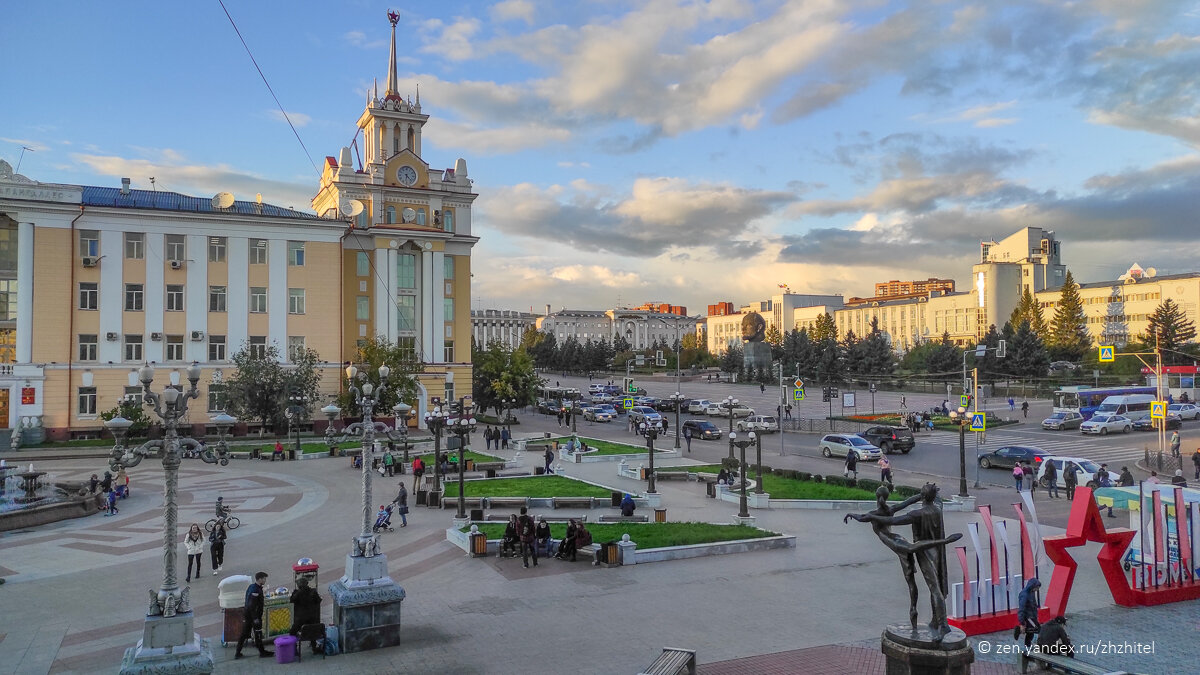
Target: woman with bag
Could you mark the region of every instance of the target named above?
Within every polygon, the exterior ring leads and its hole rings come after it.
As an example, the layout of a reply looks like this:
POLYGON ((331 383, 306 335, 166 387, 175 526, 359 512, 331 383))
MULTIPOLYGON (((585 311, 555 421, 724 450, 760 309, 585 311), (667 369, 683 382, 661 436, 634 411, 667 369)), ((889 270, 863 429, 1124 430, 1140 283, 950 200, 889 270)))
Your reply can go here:
POLYGON ((402 480, 399 484, 399 494, 393 502, 398 505, 398 513, 400 514, 402 521, 401 527, 407 527, 407 516, 409 509, 407 505, 408 492, 402 480))
POLYGON ((195 576, 198 581, 201 572, 202 560, 202 555, 204 547, 204 538, 199 524, 193 523, 190 527, 189 531, 185 539, 185 546, 188 558, 187 574, 185 580, 190 581, 192 577, 192 570, 193 562, 195 565, 195 576))

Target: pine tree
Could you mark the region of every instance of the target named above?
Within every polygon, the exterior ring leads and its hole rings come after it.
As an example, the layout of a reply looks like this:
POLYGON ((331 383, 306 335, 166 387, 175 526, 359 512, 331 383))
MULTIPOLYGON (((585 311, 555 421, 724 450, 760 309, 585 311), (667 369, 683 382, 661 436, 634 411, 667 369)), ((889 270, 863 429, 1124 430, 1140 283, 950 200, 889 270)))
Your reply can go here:
POLYGON ((1058 360, 1078 361, 1086 355, 1092 346, 1092 340, 1087 327, 1087 320, 1080 297, 1078 284, 1074 280, 1072 274, 1068 269, 1061 291, 1061 296, 1056 308, 1050 327, 1047 342, 1052 358, 1058 360))
POLYGON ((813 344, 808 333, 807 329, 789 331, 784 342, 784 352, 783 356, 785 373, 791 374, 799 372, 801 378, 813 376, 814 369, 813 364, 813 344))
POLYGON ((809 338, 815 343, 820 343, 826 340, 837 341, 837 330, 835 322, 831 314, 827 312, 817 318, 812 332, 809 338))
POLYGON ((1029 288, 1026 287, 1019 303, 1010 317, 1010 323, 1019 327, 1022 321, 1028 322, 1032 331, 1043 340, 1048 334, 1048 329, 1040 307, 1029 288))
POLYGON ((1195 323, 1187 319, 1183 309, 1171 299, 1164 299, 1148 319, 1149 323, 1147 332, 1138 338, 1147 348, 1154 348, 1158 334, 1157 345, 1164 350, 1178 350, 1192 342, 1196 335, 1195 323))
POLYGON ((1010 350, 1010 365, 1011 371, 1020 376, 1028 378, 1044 377, 1048 371, 1050 360, 1049 354, 1042 340, 1033 330, 1028 321, 1022 321, 1015 333, 1010 350))
POLYGON ((948 331, 943 334, 941 340, 927 358, 926 366, 928 372, 943 379, 956 380, 961 369, 962 353, 961 349, 951 341, 948 331))
POLYGON ((872 318, 870 326, 870 333, 859 342, 859 373, 872 376, 889 375, 895 370, 895 357, 887 338, 880 329, 877 318, 872 318))
POLYGON ((860 349, 861 341, 854 332, 853 330, 849 330, 846 335, 839 343, 844 372, 851 374, 856 374, 861 372, 861 353, 860 349))

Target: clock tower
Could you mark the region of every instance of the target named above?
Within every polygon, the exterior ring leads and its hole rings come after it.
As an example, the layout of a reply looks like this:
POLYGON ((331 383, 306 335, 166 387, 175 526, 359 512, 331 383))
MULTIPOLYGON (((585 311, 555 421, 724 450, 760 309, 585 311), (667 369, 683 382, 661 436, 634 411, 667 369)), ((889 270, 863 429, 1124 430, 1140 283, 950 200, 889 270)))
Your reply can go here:
POLYGON ((396 25, 400 16, 389 11, 392 38, 385 93, 380 97, 377 85, 369 89, 352 146, 341 148, 338 157, 325 157, 320 186, 311 203, 319 216, 349 221, 343 240, 342 289, 342 361, 359 361, 358 346, 371 337, 411 348, 426 366, 421 378, 421 399, 413 404, 420 420, 430 396, 457 397, 471 392, 470 255, 478 238, 472 235, 471 207, 475 198, 465 159, 458 158, 451 169, 432 169, 423 156, 423 127, 429 116, 422 113, 419 90, 406 99, 399 92, 396 52, 396 25))

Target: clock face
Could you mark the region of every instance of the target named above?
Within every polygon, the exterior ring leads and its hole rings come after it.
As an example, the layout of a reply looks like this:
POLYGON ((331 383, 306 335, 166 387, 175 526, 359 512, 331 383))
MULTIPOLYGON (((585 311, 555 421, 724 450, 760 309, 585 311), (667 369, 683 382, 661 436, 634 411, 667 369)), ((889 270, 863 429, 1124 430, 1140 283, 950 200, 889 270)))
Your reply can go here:
POLYGON ((403 222, 410 223, 414 221, 416 217, 416 211, 409 207, 405 207, 401 213, 403 222))
POLYGON ((411 186, 415 184, 417 180, 417 174, 414 168, 410 166, 402 166, 397 171, 397 178, 400 183, 405 186, 411 186))

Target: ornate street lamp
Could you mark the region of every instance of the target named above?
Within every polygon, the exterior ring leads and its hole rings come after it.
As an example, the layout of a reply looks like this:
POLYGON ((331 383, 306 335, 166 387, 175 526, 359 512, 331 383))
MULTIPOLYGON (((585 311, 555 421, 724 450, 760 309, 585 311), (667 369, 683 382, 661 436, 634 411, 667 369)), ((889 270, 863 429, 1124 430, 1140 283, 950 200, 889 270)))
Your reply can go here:
POLYGON ((740 450, 740 470, 739 472, 741 485, 740 498, 740 507, 739 518, 749 518, 746 486, 747 476, 745 457, 745 451, 746 447, 756 442, 756 432, 750 431, 746 440, 737 440, 737 436, 735 432, 729 433, 731 448, 736 445, 740 450))
POLYGON ((950 415, 952 422, 957 424, 959 428, 960 473, 960 479, 959 494, 962 498, 968 496, 967 488, 966 467, 965 436, 966 428, 970 421, 966 415, 966 407, 960 406, 955 410, 951 410, 950 415))
POLYGON ((722 402, 721 405, 726 408, 729 416, 729 428, 728 432, 730 437, 729 459, 734 459, 733 442, 733 431, 734 407, 739 403, 738 399, 728 395, 722 402))
POLYGON ((442 409, 440 398, 432 397, 431 402, 434 406, 432 410, 427 410, 424 419, 427 427, 434 437, 434 476, 435 480, 434 492, 441 493, 440 457, 442 433, 449 420, 449 412, 442 409))
POLYGON ((476 420, 473 415, 473 404, 469 401, 470 397, 461 397, 458 402, 459 418, 447 426, 447 430, 457 437, 459 454, 458 459, 458 480, 457 519, 462 520, 466 518, 464 481, 465 457, 464 453, 470 434, 476 429, 476 420))
POLYGON ((295 392, 288 395, 288 399, 289 405, 284 413, 289 423, 289 436, 294 428, 295 430, 295 450, 297 458, 302 456, 303 451, 301 446, 300 431, 300 423, 304 415, 308 408, 309 397, 301 393, 295 392))
POLYGON ((640 425, 640 429, 647 439, 647 443, 649 458, 649 467, 647 477, 648 482, 647 495, 656 494, 656 489, 654 459, 655 452, 654 447, 654 441, 657 437, 662 427, 657 423, 649 426, 644 420, 640 425))
POLYGON ((682 406, 688 399, 684 396, 678 391, 677 391, 667 399, 673 406, 675 414, 675 432, 674 449, 680 449, 680 438, 682 434, 680 426, 680 414, 682 406))
POLYGON ((408 421, 411 417, 413 413, 413 407, 401 401, 394 405, 392 409, 396 420, 396 429, 403 442, 403 461, 406 465, 409 461, 409 452, 408 421))
POLYGON ((213 658, 207 639, 202 641, 193 629, 194 616, 190 603, 190 589, 179 585, 177 578, 178 538, 177 515, 178 472, 184 448, 197 452, 204 463, 227 465, 229 460, 225 435, 237 420, 227 415, 220 415, 212 419, 221 434, 215 448, 204 447, 192 437, 180 437, 178 427, 188 412, 188 400, 199 398, 200 366, 194 362, 185 372, 190 385, 186 392, 169 385, 160 394, 151 391, 155 370, 148 364, 138 371, 143 390, 143 405, 150 407, 163 425, 163 439, 147 441, 136 447, 125 446, 125 438, 133 422, 118 416, 104 423, 115 439, 109 462, 114 471, 138 465, 143 458, 151 456, 161 458, 165 474, 163 548, 164 576, 159 591, 150 590, 143 638, 137 645, 126 650, 122 663, 122 672, 143 672, 147 670, 181 672, 212 672, 213 658))

